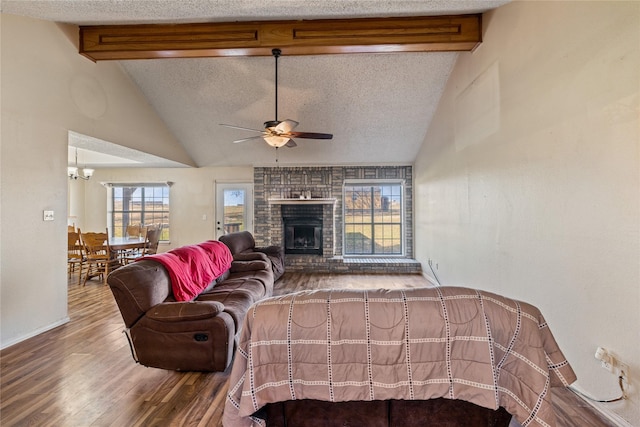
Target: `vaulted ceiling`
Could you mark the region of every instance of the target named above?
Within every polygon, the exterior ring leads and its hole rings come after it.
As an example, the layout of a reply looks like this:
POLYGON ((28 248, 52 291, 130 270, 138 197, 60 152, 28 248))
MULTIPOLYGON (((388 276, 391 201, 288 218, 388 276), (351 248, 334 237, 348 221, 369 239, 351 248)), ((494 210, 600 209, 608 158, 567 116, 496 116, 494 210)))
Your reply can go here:
MULTIPOLYGON (((278 120, 292 119, 300 123, 296 130, 334 134, 331 140, 296 139, 297 148, 280 148, 277 153, 279 164, 304 165, 339 164, 412 164, 420 148, 451 70, 459 52, 414 52, 289 55, 285 48, 278 62, 278 120)), ((264 122, 275 118, 274 58, 268 55, 120 60, 122 68, 140 88, 158 114, 199 166, 266 165, 275 163, 276 151, 259 138, 236 144, 231 141, 258 135, 254 132, 219 126, 223 123, 260 130, 264 122)), ((2 12, 79 25, 261 21, 426 16, 481 13, 504 4, 509 0, 443 0, 439 1, 339 0, 180 0, 93 1, 61 0, 56 1, 2 0, 2 12)), ((94 141, 91 149, 110 153, 107 143, 100 144, 94 141)))

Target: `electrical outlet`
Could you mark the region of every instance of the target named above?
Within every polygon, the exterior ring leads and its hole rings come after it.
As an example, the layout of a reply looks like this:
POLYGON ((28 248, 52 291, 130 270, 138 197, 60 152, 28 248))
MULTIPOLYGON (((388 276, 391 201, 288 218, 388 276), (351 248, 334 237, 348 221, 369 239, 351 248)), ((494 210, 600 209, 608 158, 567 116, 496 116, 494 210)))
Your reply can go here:
POLYGON ((610 372, 614 373, 614 359, 607 349, 600 347, 598 347, 595 354, 596 359, 601 361, 601 366, 610 372))

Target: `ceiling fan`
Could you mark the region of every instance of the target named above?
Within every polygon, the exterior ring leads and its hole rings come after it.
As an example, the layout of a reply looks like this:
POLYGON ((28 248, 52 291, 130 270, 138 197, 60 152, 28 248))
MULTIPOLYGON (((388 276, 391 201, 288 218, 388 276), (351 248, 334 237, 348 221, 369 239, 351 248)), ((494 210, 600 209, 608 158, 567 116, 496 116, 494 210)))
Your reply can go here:
POLYGON ((264 122, 264 130, 260 130, 237 126, 226 124, 220 124, 221 126, 261 133, 261 135, 245 138, 233 141, 234 143, 238 143, 259 138, 263 138, 271 147, 279 148, 283 146, 290 147, 298 146, 292 138, 323 139, 333 139, 333 134, 310 132, 302 132, 293 130, 298 124, 298 122, 288 119, 281 121, 278 120, 278 59, 281 54, 281 50, 277 48, 273 48, 272 53, 275 59, 275 120, 272 120, 264 122))

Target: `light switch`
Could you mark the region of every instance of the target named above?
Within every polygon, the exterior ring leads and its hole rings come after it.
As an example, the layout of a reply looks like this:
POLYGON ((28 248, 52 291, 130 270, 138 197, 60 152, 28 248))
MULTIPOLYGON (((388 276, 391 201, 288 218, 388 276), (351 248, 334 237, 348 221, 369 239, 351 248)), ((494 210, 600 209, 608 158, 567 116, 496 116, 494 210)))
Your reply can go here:
POLYGON ((43 213, 43 220, 46 221, 53 221, 54 219, 54 211, 52 210, 44 210, 43 213))

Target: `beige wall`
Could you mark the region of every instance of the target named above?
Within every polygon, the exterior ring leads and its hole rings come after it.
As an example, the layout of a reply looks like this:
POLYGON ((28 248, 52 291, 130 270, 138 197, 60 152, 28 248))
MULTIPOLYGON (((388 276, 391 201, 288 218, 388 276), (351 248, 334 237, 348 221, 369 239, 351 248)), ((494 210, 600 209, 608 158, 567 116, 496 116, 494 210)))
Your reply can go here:
POLYGON ((161 244, 159 250, 164 251, 177 247, 216 238, 214 221, 216 204, 215 199, 215 182, 253 182, 253 167, 237 167, 229 168, 217 167, 215 168, 175 168, 147 169, 129 168, 96 170, 94 177, 84 185, 84 193, 78 196, 84 198, 84 206, 80 218, 85 230, 103 230, 107 225, 107 190, 100 182, 148 182, 169 181, 173 182, 170 191, 170 225, 171 229, 170 244, 161 244))
POLYGON ((53 23, 2 14, 1 19, 1 84, 0 203, 2 207, 0 225, 0 347, 4 347, 67 321, 66 238, 68 180, 66 176, 68 129, 186 164, 194 163, 149 106, 145 99, 116 63, 107 62, 96 64, 79 55, 69 35, 77 34, 77 29, 61 27, 53 23), (43 210, 54 210, 55 221, 43 221, 43 210))
POLYGON ((430 258, 443 285, 460 285, 482 288, 532 303, 540 308, 578 376, 578 387, 601 399, 619 395, 616 377, 601 368, 593 353, 599 345, 610 349, 629 365, 633 384, 628 401, 605 406, 635 424, 640 425, 640 168, 639 160, 640 64, 640 2, 535 2, 517 1, 484 16, 484 42, 474 53, 461 53, 415 165, 416 255, 426 268, 430 258))

